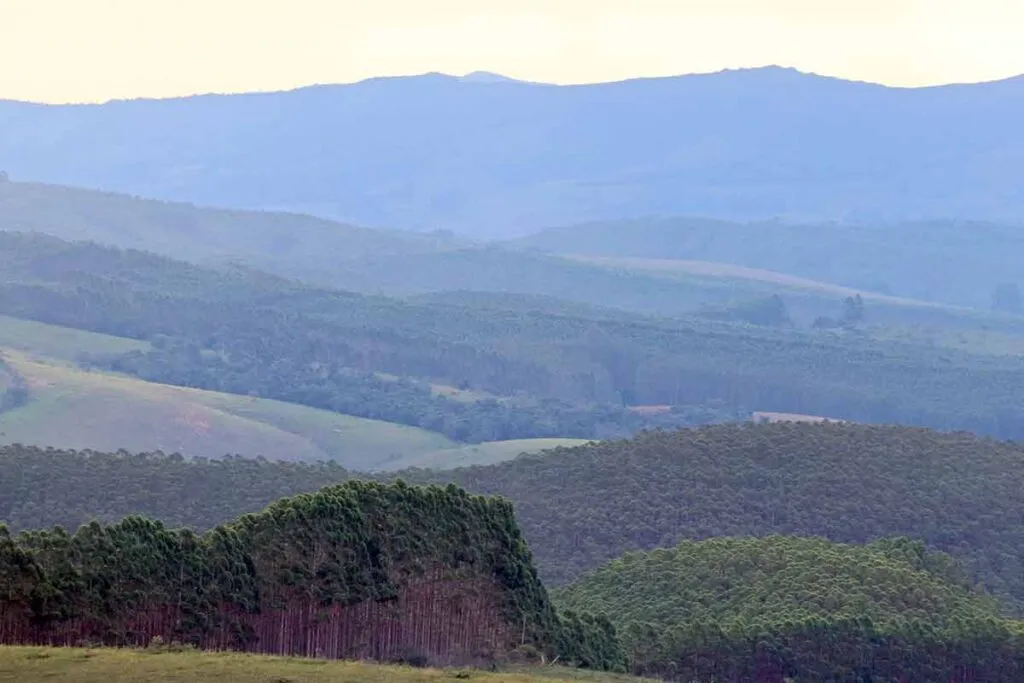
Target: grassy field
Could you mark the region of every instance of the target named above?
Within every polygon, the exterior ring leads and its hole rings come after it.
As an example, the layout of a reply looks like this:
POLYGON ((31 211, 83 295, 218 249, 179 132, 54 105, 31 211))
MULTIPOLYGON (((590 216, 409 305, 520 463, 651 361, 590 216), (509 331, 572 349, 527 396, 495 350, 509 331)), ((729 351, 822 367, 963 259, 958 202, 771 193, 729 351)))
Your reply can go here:
POLYGON ((148 343, 130 339, 94 333, 3 316, 0 316, 0 346, 41 356, 72 361, 79 353, 123 353, 134 350, 145 350, 149 348, 148 343))
POLYGON ((538 438, 480 443, 448 448, 422 454, 415 454, 384 464, 382 469, 391 471, 414 467, 437 469, 450 469, 475 465, 487 465, 513 459, 524 453, 536 453, 560 447, 570 447, 586 444, 590 441, 577 439, 544 439, 538 438))
POLYGON ((485 683, 539 683, 563 680, 588 680, 597 682, 636 681, 630 677, 591 673, 577 670, 548 667, 510 672, 486 672, 471 670, 420 669, 364 663, 284 658, 226 653, 179 653, 139 650, 101 650, 0 647, 0 683, 349 683, 439 683, 469 679, 485 683))
POLYGON ((834 284, 771 271, 716 262, 672 259, 662 259, 631 257, 610 257, 575 255, 567 255, 566 258, 582 262, 644 272, 670 278, 692 276, 771 285, 791 290, 838 297, 845 297, 859 294, 866 300, 901 306, 919 306, 941 308, 956 308, 948 305, 909 299, 855 289, 834 284))
POLYGON ((82 370, 64 362, 34 357, 4 349, 4 358, 28 384, 32 400, 25 406, 0 415, 0 441, 61 447, 140 451, 157 449, 193 456, 218 457, 228 453, 294 460, 333 460, 351 469, 375 469, 384 462, 455 447, 455 443, 440 434, 392 423, 363 419, 287 403, 157 384, 122 376, 82 370))

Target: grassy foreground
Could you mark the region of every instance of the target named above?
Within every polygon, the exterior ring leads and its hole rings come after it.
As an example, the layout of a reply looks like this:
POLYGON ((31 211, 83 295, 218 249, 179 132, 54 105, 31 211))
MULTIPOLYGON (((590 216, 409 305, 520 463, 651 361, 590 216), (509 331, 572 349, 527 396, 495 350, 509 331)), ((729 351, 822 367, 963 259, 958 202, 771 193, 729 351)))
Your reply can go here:
POLYGON ((634 678, 551 667, 492 673, 483 671, 426 669, 366 663, 273 657, 231 653, 93 649, 0 647, 0 683, 72 683, 413 683, 442 683, 469 679, 485 683, 538 683, 569 680, 616 681, 639 680, 634 678))

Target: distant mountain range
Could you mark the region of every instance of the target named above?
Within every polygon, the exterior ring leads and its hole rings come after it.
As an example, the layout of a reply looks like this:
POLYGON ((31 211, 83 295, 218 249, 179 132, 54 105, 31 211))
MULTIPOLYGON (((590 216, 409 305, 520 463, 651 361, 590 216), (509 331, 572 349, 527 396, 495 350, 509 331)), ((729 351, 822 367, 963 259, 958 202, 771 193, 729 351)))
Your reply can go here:
POLYGON ((450 229, 477 237, 514 237, 546 226, 610 219, 679 214, 736 219, 833 220, 851 222, 940 218, 1017 219, 1024 214, 1024 137, 1018 133, 1024 114, 1024 78, 977 84, 908 89, 845 81, 773 67, 699 75, 577 86, 524 83, 490 74, 442 75, 376 79, 350 85, 312 87, 288 92, 57 106, 0 101, 0 168, 16 179, 65 183, 208 205, 297 211, 364 225, 421 230, 450 229))

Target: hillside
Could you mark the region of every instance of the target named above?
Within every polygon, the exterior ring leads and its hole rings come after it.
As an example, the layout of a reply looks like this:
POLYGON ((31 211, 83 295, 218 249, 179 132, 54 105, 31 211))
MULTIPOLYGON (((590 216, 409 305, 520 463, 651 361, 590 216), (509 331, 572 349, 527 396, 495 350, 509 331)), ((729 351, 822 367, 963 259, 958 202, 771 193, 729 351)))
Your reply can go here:
POLYGON ((925 553, 924 547, 902 541, 878 541, 865 546, 831 543, 823 539, 775 536, 763 538, 716 538, 698 542, 684 541, 672 548, 629 553, 589 573, 577 581, 556 591, 553 598, 564 609, 609 615, 619 628, 642 623, 664 630, 701 621, 715 621, 725 628, 736 622, 868 618, 880 625, 901 619, 926 621, 937 627, 949 626, 954 617, 975 620, 998 616, 998 605, 982 593, 972 593, 949 556, 925 553))
POLYGON ((2 644, 72 645, 82 642, 145 646, 157 637, 215 650, 230 649, 280 655, 394 661, 414 654, 428 664, 477 664, 499 661, 524 644, 592 669, 617 669, 624 665, 613 630, 606 621, 556 614, 538 579, 508 502, 469 495, 453 486, 423 488, 350 482, 311 494, 278 500, 262 512, 250 514, 198 536, 188 531, 170 531, 158 522, 134 515, 106 528, 95 522, 70 535, 62 529, 27 532, 13 538, 0 526, 0 574, 12 578, 0 599, 4 622, 2 644))
MULTIPOLYGON (((1024 505, 1024 447, 961 433, 946 434, 910 428, 827 423, 744 424, 640 435, 631 441, 609 441, 490 465, 440 472, 413 470, 381 476, 414 482, 455 483, 477 493, 501 495, 512 501, 542 577, 550 586, 562 585, 628 551, 673 546, 682 540, 726 536, 821 536, 837 542, 862 543, 885 537, 904 536, 925 541, 929 547, 950 553, 1011 612, 1020 613, 1024 602, 1024 538, 1015 513, 1024 505)), ((350 478, 351 474, 335 466, 241 460, 191 462, 162 457, 0 448, 0 466, 11 476, 0 478, 0 518, 18 529, 61 524, 73 529, 94 516, 109 523, 134 512, 161 518, 171 525, 207 529, 235 516, 259 509, 276 498, 312 490, 350 478)))
POLYGON ((1024 417, 1014 407, 1024 400, 1024 359, 1017 356, 977 354, 908 341, 875 341, 858 329, 830 331, 779 329, 701 319, 660 320, 606 311, 595 317, 570 307, 563 312, 426 300, 405 301, 314 288, 252 271, 209 270, 143 253, 66 243, 52 238, 0 233, 0 314, 153 342, 150 350, 89 357, 90 367, 133 375, 154 382, 263 397, 428 429, 464 443, 536 438, 607 439, 640 430, 746 417, 755 411, 829 415, 839 419, 965 429, 1011 438, 1024 434, 1024 417), (468 403, 436 394, 438 384, 497 397, 468 403), (646 405, 673 405, 671 412, 656 416, 628 409, 646 405), (406 380, 398 383, 382 378, 382 373, 406 380))
POLYGON ((437 433, 387 422, 369 420, 277 401, 163 385, 106 373, 83 371, 65 363, 35 358, 0 349, 0 355, 25 383, 29 396, 24 405, 0 414, 0 442, 77 449, 147 451, 156 450, 188 456, 219 457, 231 454, 287 460, 331 461, 351 469, 376 470, 397 457, 415 463, 419 454, 429 454, 432 462, 444 463, 436 451, 456 447, 455 443, 437 433))
MULTIPOLYGON (((960 330, 984 327, 1024 334, 1024 320, 982 314, 781 273, 715 262, 669 259, 543 253, 516 248, 536 242, 569 248, 580 242, 571 236, 579 229, 585 243, 595 229, 594 245, 580 246, 583 251, 615 247, 616 232, 637 233, 637 245, 669 243, 660 250, 675 254, 686 236, 659 240, 644 231, 663 229, 649 223, 636 230, 629 223, 608 234, 593 226, 547 232, 509 245, 474 246, 447 233, 431 234, 356 228, 303 215, 214 209, 59 186, 10 182, 0 185, 0 229, 27 231, 128 249, 137 249, 208 266, 257 269, 319 285, 367 293, 400 296, 464 291, 559 298, 564 301, 659 316, 677 316, 773 296, 783 296, 795 322, 805 328, 821 316, 834 315, 839 300, 859 293, 870 305, 873 324, 936 325, 960 330)), ((864 239, 841 226, 821 226, 813 236, 807 228, 763 226, 765 234, 781 229, 784 241, 794 229, 815 243, 799 247, 814 251, 824 263, 839 262, 834 273, 826 268, 826 277, 850 278, 844 241, 864 239)), ((992 260, 1014 246, 1010 230, 981 225, 975 230, 986 244, 983 255, 992 260)), ((916 227, 899 225, 892 232, 912 232, 898 246, 909 261, 920 260, 916 227)), ((977 266, 978 280, 959 287, 964 292, 1000 272, 1002 259, 993 270, 977 266)), ((987 307, 993 291, 982 291, 983 304, 987 307)), ((734 246, 742 254, 745 242, 734 246)), ((712 238, 701 236, 702 245, 712 238)))
POLYGON ((556 298, 569 303, 617 309, 640 314, 671 317, 697 314, 708 307, 781 296, 799 325, 808 328, 817 317, 835 314, 843 298, 860 294, 870 305, 872 322, 878 324, 935 325, 956 329, 990 327, 1024 333, 1024 318, 1011 320, 981 311, 877 293, 780 273, 711 262, 550 254, 490 246, 367 258, 340 265, 333 271, 328 284, 349 290, 401 296, 469 292, 556 298))
POLYGON ((1021 653, 1017 645, 1022 623, 1001 621, 992 601, 964 585, 948 556, 926 552, 923 545, 903 539, 881 541, 865 546, 834 544, 821 539, 772 537, 760 539, 721 538, 621 557, 559 592, 558 602, 568 609, 593 610, 609 614, 626 640, 635 671, 680 680, 758 681, 889 680, 937 681, 941 680, 1010 681, 1020 674, 1021 653))
POLYGON ((452 481, 474 492, 503 495, 512 501, 543 576, 551 585, 563 584, 627 551, 674 545, 683 539, 780 534, 823 537, 840 542, 861 543, 888 536, 908 536, 955 555, 971 575, 1018 613, 1024 603, 1023 536, 1014 511, 1024 504, 1024 446, 959 433, 945 434, 910 428, 828 423, 747 423, 641 435, 630 441, 607 442, 565 450, 546 457, 524 457, 497 465, 406 477, 414 481, 452 481))
POLYGON ((73 241, 89 241, 129 249, 143 250, 187 261, 212 264, 239 263, 289 277, 299 277, 316 281, 329 281, 334 270, 342 263, 366 258, 446 249, 459 243, 452 237, 356 227, 299 214, 215 209, 62 186, 33 183, 0 182, 0 230, 42 233, 73 241))
MULTIPOLYGON (((179 452, 187 456, 220 457, 231 454, 287 460, 330 461, 358 471, 389 470, 411 467, 447 468, 496 462, 565 445, 577 445, 583 441, 568 439, 527 439, 462 445, 435 432, 384 421, 367 419, 268 399, 171 386, 98 371, 86 371, 73 364, 84 355, 149 350, 148 343, 0 316, 0 359, 5 369, 0 375, 0 394, 11 388, 25 389, 25 397, 16 405, 0 402, 0 442, 77 449, 179 452)), ((450 388, 435 387, 435 392, 461 400, 477 400, 450 388)))
POLYGON ((566 87, 508 81, 488 82, 441 75, 375 79, 350 85, 312 87, 289 92, 113 102, 102 105, 53 106, 0 102, 0 156, 12 178, 69 184, 203 204, 312 213, 358 224, 423 229, 450 228, 477 235, 510 235, 541 226, 649 215, 684 214, 722 217, 857 220, 933 218, 1018 219, 1024 206, 1014 178, 1024 150, 1015 131, 1024 111, 1024 80, 911 89, 850 82, 775 67, 566 87))
POLYGON ((1003 224, 971 220, 936 220, 924 222, 864 221, 850 224, 836 223, 731 222, 679 217, 606 221, 549 229, 513 242, 518 247, 554 253, 584 254, 638 267, 667 269, 673 268, 691 277, 702 262, 710 262, 699 271, 705 273, 717 262, 721 275, 730 272, 750 280, 794 276, 887 295, 988 309, 992 305, 995 289, 1002 284, 1024 285, 1017 268, 1005 255, 1024 253, 1024 228, 1019 219, 1003 224), (738 268, 727 269, 729 265, 755 270, 737 273, 738 268))

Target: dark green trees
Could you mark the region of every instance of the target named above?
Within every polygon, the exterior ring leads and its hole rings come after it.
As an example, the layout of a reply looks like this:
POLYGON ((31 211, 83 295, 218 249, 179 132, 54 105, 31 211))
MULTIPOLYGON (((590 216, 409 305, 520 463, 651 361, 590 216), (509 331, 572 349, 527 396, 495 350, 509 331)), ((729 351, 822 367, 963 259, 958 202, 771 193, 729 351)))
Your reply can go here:
POLYGON ((895 538, 864 546, 838 545, 819 539, 772 537, 757 539, 723 538, 623 556, 556 593, 556 602, 568 609, 583 609, 608 614, 624 640, 635 672, 681 681, 793 681, 811 683, 823 681, 1016 681, 1024 671, 1024 630, 1020 623, 1000 619, 995 601, 969 588, 948 557, 926 551, 922 543, 895 538))
POLYGON ((72 645, 79 643, 145 644, 155 637, 180 640, 206 648, 232 648, 267 653, 354 658, 395 659, 413 654, 434 662, 487 662, 525 644, 594 667, 621 668, 623 661, 611 624, 600 620, 560 619, 553 610, 507 501, 471 496, 454 486, 421 488, 390 484, 351 482, 274 503, 262 512, 250 514, 198 536, 188 530, 173 531, 147 518, 132 516, 108 527, 92 522, 71 535, 63 530, 25 532, 14 539, 0 526, 0 642, 72 645))

